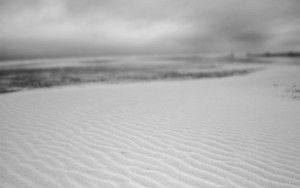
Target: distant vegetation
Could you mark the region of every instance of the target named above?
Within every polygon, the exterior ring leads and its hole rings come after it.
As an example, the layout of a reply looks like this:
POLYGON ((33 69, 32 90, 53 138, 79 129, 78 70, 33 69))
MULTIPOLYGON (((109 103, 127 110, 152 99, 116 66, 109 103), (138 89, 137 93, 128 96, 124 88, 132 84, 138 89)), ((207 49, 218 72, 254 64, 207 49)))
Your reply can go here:
POLYGON ((272 53, 268 52, 262 53, 249 53, 248 56, 251 57, 287 57, 294 58, 298 57, 296 58, 300 57, 300 52, 297 52, 291 51, 289 52, 284 52, 272 53))
MULTIPOLYGON (((6 93, 26 89, 52 87, 54 86, 96 82, 113 83, 140 81, 180 79, 193 79, 217 77, 224 77, 228 76, 246 74, 256 70, 248 67, 243 67, 235 68, 227 66, 238 61, 242 63, 247 62, 255 62, 253 59, 251 60, 229 58, 214 58, 190 57, 163 57, 165 58, 124 59, 106 62, 101 61, 101 59, 74 61, 66 65, 66 61, 51 67, 47 66, 43 67, 38 61, 28 65, 20 63, 17 67, 16 65, 0 69, 0 93, 6 93)), ((46 65, 47 65, 52 63, 48 61, 46 65)))

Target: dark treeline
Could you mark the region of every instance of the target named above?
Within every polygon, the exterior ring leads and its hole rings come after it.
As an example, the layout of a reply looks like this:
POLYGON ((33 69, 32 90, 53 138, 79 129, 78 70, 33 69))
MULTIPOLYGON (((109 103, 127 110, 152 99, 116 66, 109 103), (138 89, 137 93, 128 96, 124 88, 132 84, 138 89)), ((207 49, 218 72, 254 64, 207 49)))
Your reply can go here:
POLYGON ((247 56, 258 57, 300 57, 300 52, 292 51, 288 51, 290 52, 275 52, 271 53, 273 52, 257 53, 248 53, 247 56))

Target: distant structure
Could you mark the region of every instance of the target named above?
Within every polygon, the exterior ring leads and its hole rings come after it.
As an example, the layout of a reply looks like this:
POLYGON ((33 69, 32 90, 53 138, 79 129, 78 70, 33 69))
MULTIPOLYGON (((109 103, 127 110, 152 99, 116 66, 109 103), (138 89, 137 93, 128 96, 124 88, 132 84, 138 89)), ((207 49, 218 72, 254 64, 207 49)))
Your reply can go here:
POLYGON ((233 58, 234 60, 235 56, 234 52, 231 52, 229 56, 232 60, 233 58))

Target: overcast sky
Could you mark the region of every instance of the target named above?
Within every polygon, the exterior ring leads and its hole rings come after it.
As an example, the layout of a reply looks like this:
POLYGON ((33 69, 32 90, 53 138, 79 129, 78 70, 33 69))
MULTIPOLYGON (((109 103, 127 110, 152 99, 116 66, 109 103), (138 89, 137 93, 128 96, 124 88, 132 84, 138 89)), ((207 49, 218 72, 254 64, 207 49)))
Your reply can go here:
POLYGON ((300 0, 294 0, 0 0, 0 58, 43 57, 78 56, 98 55, 141 54, 188 53, 228 52, 232 51, 243 52, 294 50, 300 50, 300 0))

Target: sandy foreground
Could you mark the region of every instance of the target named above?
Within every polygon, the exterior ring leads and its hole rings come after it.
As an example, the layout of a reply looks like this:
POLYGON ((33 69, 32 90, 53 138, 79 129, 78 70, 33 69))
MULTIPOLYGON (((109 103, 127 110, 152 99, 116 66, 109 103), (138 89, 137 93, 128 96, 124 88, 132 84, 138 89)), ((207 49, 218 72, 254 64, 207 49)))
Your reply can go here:
POLYGON ((218 79, 207 79, 187 81, 166 81, 112 85, 101 85, 93 84, 27 91, 0 95, 0 187, 23 188, 45 187, 54 188, 133 187, 168 187, 172 188, 197 187, 300 187, 300 103, 299 99, 300 73, 300 66, 292 65, 285 66, 275 65, 252 74, 218 79))

